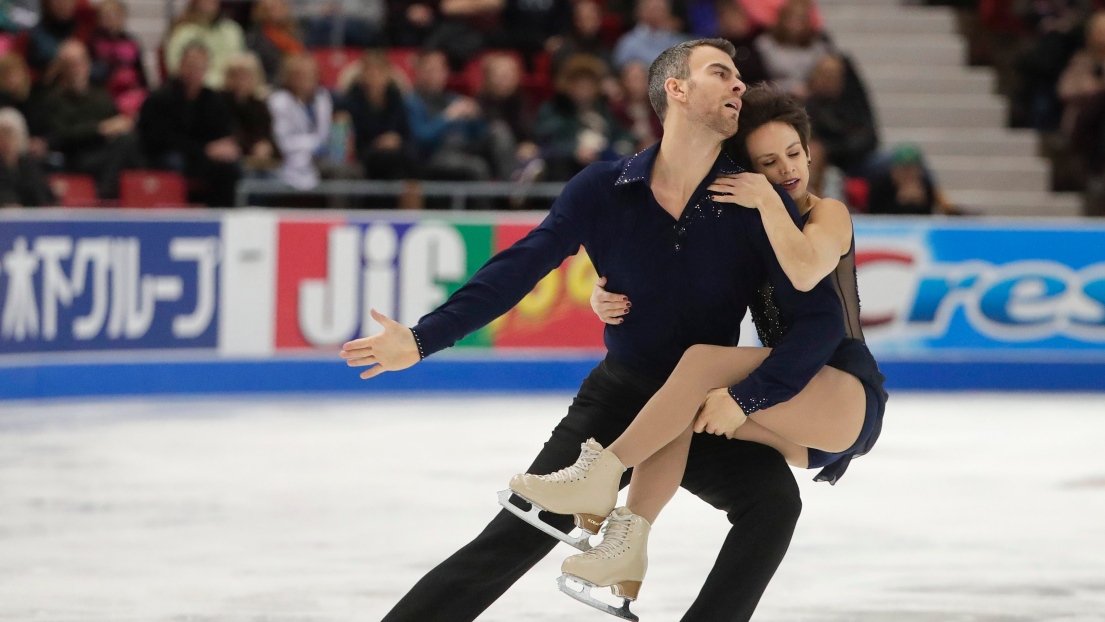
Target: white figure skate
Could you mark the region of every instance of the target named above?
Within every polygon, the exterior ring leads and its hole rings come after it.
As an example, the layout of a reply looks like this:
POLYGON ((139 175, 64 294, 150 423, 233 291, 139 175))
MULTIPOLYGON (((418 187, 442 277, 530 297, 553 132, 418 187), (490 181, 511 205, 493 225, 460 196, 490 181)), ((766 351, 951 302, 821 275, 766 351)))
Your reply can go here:
POLYGON ((547 475, 520 474, 511 479, 509 490, 501 491, 498 496, 502 506, 523 520, 544 532, 582 551, 590 550, 589 536, 597 534, 605 519, 616 504, 621 476, 626 469, 619 459, 592 438, 581 446, 581 454, 573 465, 547 475), (580 531, 567 534, 540 519, 539 511, 573 515, 580 531), (522 510, 509 501, 512 492, 532 505, 529 511, 522 510))
POLYGON ((557 580, 561 591, 590 606, 620 618, 636 622, 639 618, 629 610, 629 603, 637 598, 641 584, 647 571, 647 539, 650 529, 648 521, 621 506, 610 514, 603 530, 604 536, 603 541, 587 552, 569 557, 562 564, 562 576, 557 580), (591 593, 592 588, 610 587, 614 595, 623 599, 621 606, 616 607, 595 598, 591 593), (581 589, 570 587, 573 583, 581 589))

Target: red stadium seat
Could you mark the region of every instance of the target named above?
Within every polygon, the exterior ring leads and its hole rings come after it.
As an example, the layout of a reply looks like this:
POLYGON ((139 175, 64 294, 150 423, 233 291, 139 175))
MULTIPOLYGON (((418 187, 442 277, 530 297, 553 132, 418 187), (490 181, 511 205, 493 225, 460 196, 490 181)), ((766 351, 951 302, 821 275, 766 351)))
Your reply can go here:
POLYGON ((0 55, 12 50, 14 46, 14 37, 9 35, 0 33, 0 55))
POLYGON ((48 178, 48 182, 52 190, 57 197, 61 206, 68 207, 99 207, 100 203, 97 196, 94 178, 90 175, 78 174, 51 174, 48 178))
POLYGON ((843 190, 845 197, 845 203, 850 207, 853 212, 866 213, 868 210, 869 190, 870 191, 869 183, 866 179, 857 177, 845 177, 843 184, 843 190))
POLYGON ((129 170, 122 173, 120 179, 120 206, 128 208, 175 207, 187 207, 187 185, 185 179, 175 172, 142 170, 129 170))
POLYGON ((345 69, 360 59, 363 52, 360 48, 323 48, 313 50, 313 55, 319 67, 320 82, 325 88, 333 89, 337 86, 340 76, 345 69))

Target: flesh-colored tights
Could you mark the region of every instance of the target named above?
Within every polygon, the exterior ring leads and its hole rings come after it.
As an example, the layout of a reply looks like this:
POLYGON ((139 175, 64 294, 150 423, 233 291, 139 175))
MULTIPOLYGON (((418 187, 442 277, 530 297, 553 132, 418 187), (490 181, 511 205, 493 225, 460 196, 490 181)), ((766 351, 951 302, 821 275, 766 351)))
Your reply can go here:
MULTIPOLYGON (((664 385, 649 401, 622 435, 608 447, 626 467, 634 467, 627 504, 630 510, 652 523, 677 491, 683 476, 691 442, 695 417, 711 389, 732 386, 752 373, 770 353, 770 348, 732 347, 696 345, 688 349, 664 385)), ((736 431, 733 438, 766 444, 778 450, 791 465, 806 468, 808 459, 807 447, 830 452, 843 452, 854 443, 862 427, 866 404, 865 392, 859 380, 845 372, 827 366, 822 368, 800 393, 788 401, 754 413, 736 431)))

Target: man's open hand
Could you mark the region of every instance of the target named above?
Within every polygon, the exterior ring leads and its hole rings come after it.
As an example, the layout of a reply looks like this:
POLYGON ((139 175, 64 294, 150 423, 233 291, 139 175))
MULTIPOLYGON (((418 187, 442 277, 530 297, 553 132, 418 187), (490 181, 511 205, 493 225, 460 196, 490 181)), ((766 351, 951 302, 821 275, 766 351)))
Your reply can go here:
POLYGON ((340 355, 350 367, 370 367, 359 375, 363 379, 368 379, 387 371, 395 371, 405 369, 412 366, 420 361, 419 351, 412 331, 408 328, 373 310, 370 311, 372 317, 383 326, 384 331, 372 336, 351 341, 344 344, 340 355))

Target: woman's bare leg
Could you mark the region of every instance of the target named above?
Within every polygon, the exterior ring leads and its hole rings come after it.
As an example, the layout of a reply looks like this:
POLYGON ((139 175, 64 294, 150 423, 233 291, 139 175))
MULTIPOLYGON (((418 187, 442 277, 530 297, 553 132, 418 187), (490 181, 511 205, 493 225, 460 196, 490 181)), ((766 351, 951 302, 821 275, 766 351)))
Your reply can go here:
POLYGON ((654 523, 660 512, 672 498, 680 486, 687 462, 691 441, 694 433, 693 424, 675 439, 654 453, 634 468, 629 488, 627 507, 634 513, 645 518, 650 524, 654 523))
POLYGON ((769 446, 777 450, 791 466, 799 468, 807 468, 809 459, 808 448, 785 439, 772 431, 749 419, 737 429, 731 438, 753 442, 769 446))
MULTIPOLYGON (((732 348, 713 346, 696 346, 688 350, 665 384, 646 405, 627 429, 609 448, 627 466, 634 466, 627 505, 633 512, 653 523, 678 489, 684 472, 693 430, 693 420, 710 389, 734 384, 756 369, 771 351, 765 348, 732 348)), ((853 376, 826 366, 790 401, 756 412, 734 433, 734 438, 765 444, 778 450, 790 464, 805 468, 808 464, 808 447, 837 452, 846 450, 859 434, 863 421, 866 397, 861 384, 853 376)))
POLYGON ((835 453, 845 451, 854 444, 861 431, 866 411, 866 393, 860 381, 852 375, 826 365, 815 375, 803 390, 792 399, 769 408, 754 412, 746 423, 755 422, 786 440, 808 448, 813 448, 835 453))
POLYGON ((734 384, 757 368, 771 351, 765 348, 747 348, 695 345, 688 349, 661 389, 652 397, 630 425, 608 448, 626 467, 634 467, 678 437, 691 425, 709 390, 734 384))

